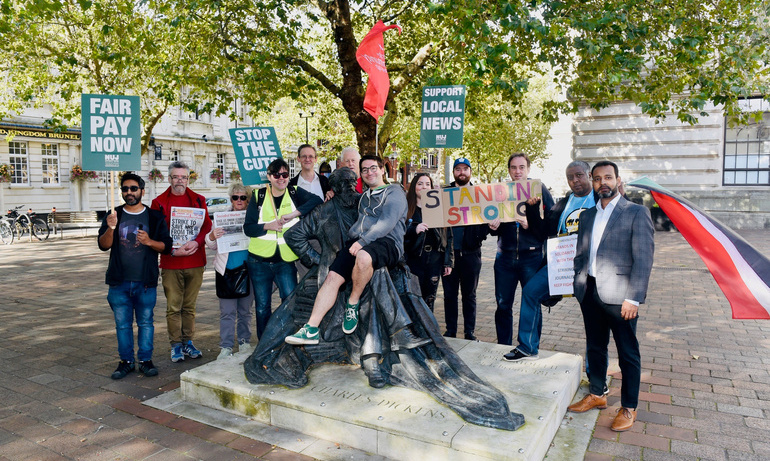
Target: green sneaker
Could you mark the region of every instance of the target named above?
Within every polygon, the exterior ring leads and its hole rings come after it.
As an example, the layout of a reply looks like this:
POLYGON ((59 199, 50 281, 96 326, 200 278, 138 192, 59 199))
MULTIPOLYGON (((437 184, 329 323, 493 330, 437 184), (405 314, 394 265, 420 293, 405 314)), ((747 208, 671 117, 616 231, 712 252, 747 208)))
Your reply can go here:
POLYGON ((358 313, 359 309, 360 301, 353 305, 346 303, 344 314, 343 327, 343 332, 346 334, 351 334, 356 330, 358 322, 358 313))
POLYGON ((310 326, 309 324, 305 324, 298 332, 285 338, 285 343, 293 345, 313 345, 319 343, 319 328, 310 326))

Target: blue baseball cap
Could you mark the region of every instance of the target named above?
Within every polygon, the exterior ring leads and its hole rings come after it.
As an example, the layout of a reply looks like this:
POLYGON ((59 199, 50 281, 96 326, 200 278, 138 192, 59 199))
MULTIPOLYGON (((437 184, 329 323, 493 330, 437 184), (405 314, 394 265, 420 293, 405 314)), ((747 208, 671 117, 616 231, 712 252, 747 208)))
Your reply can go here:
POLYGON ((462 157, 455 160, 453 165, 453 169, 459 165, 463 164, 469 166, 467 167, 472 168, 471 165, 470 161, 466 158, 462 157))

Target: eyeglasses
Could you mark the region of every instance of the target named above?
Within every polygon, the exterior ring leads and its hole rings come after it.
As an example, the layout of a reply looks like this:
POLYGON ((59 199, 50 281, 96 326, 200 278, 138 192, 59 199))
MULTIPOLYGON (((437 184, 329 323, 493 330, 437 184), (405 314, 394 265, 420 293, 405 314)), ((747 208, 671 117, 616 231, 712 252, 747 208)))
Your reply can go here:
POLYGON ((120 190, 124 193, 131 191, 131 192, 135 192, 139 190, 140 188, 137 186, 122 186, 120 190))
POLYGON ((276 173, 271 176, 275 177, 276 179, 280 178, 284 178, 285 179, 289 177, 289 173, 287 172, 279 172, 281 173, 276 173))
POLYGON ((246 201, 248 198, 248 196, 244 195, 232 195, 231 197, 232 201, 246 201))
POLYGON ((188 176, 171 175, 171 179, 176 180, 188 180, 188 176))
POLYGON ((361 173, 364 174, 371 173, 369 172, 374 173, 378 172, 379 168, 378 164, 374 166, 361 168, 361 173))

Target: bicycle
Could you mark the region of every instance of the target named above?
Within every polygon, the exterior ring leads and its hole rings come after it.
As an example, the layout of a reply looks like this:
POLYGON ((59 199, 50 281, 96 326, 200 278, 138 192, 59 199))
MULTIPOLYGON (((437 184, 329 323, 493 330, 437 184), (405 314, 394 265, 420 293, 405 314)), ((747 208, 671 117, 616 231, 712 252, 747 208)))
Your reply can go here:
POLYGON ((7 219, 0 218, 0 240, 3 244, 8 245, 12 244, 15 238, 15 234, 13 228, 7 219))
POLYGON ((27 213, 19 212, 23 208, 23 204, 11 210, 7 211, 7 219, 12 222, 12 227, 15 231, 17 238, 21 238, 26 232, 30 232, 30 240, 32 236, 41 241, 48 239, 50 232, 50 228, 46 222, 42 219, 37 217, 35 213, 30 209, 27 213))

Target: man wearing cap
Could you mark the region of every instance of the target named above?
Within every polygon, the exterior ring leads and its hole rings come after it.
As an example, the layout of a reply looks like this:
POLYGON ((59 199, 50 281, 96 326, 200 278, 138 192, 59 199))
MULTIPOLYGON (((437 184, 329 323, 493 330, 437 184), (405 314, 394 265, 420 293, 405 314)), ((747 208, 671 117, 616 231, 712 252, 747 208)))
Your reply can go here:
MULTIPOLYGON (((481 246, 489 232, 489 227, 485 224, 452 227, 453 237, 453 246, 455 266, 451 274, 442 277, 442 283, 444 294, 444 303, 446 330, 443 336, 456 337, 458 317, 458 294, 462 289, 462 306, 464 325, 464 338, 470 340, 476 340, 475 331, 476 309, 476 294, 481 266, 481 246)), ((471 162, 465 157, 456 159, 453 165, 453 175, 455 180, 448 187, 459 187, 469 185, 471 178, 471 162)))

